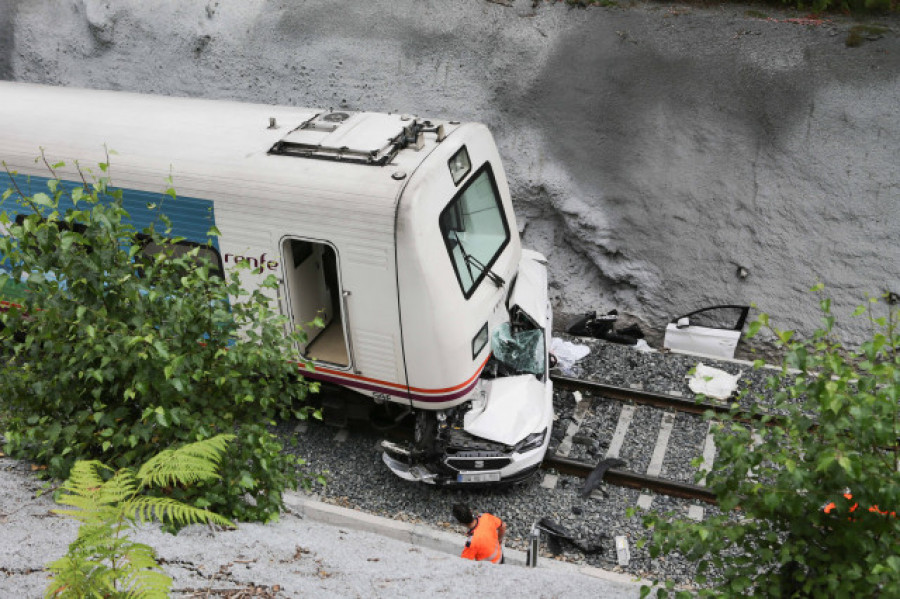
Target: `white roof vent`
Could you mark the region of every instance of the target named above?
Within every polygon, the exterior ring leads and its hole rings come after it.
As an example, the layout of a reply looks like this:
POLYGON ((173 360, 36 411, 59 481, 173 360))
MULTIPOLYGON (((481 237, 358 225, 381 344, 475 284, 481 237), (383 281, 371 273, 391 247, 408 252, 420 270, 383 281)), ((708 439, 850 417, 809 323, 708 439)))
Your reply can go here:
POLYGON ((423 123, 414 118, 394 114, 341 112, 324 112, 316 115, 288 133, 269 150, 269 154, 340 161, 382 166, 389 163, 399 151, 407 147, 422 148, 422 131, 432 131, 430 122, 423 123))

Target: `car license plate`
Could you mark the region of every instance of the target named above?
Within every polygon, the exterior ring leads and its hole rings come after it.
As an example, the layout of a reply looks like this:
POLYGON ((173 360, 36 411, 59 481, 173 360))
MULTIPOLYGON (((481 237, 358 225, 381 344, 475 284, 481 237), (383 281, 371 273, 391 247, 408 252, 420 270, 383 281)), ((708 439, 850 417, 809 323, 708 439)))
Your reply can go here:
POLYGON ((486 472, 464 473, 457 474, 457 482, 462 483, 495 482, 501 480, 500 471, 484 471, 486 472))

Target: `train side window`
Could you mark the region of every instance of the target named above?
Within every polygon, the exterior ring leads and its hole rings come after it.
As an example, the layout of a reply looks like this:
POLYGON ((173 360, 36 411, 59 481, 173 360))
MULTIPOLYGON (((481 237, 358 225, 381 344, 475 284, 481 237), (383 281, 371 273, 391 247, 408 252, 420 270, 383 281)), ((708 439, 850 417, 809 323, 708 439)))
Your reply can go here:
POLYGON ((162 245, 155 243, 148 235, 138 234, 137 238, 141 245, 142 249, 142 255, 149 258, 164 251, 166 248, 173 253, 170 255, 174 258, 183 256, 195 248, 199 248, 197 256, 198 261, 205 259, 210 266, 210 274, 220 277, 224 276, 224 270, 221 255, 215 247, 205 244, 185 240, 181 240, 168 244, 162 245))
MULTIPOLYGON (((60 231, 68 231, 80 234, 87 232, 87 226, 81 223, 75 222, 69 222, 61 220, 52 220, 51 223, 60 231)), ((24 223, 26 218, 26 214, 18 214, 15 219, 15 223, 21 227, 24 223)), ((87 248, 87 252, 91 252, 91 248, 87 248)), ((41 218, 42 221, 47 222, 45 219, 41 218)))
MULTIPOLYGON (((55 220, 54 222, 59 230, 72 231, 81 234, 87 231, 87 226, 81 223, 74 222, 73 224, 65 221, 55 220)), ((26 214, 18 214, 15 219, 15 223, 20 226, 25 222, 26 214)))
MULTIPOLYGON (((0 275, 5 275, 0 281, 0 301, 9 301, 15 303, 22 301, 26 298, 26 281, 29 274, 24 274, 17 280, 12 278, 12 265, 3 262, 0 266, 0 275)), ((58 220, 47 221, 42 218, 41 220, 56 227, 60 231, 67 231, 82 234, 87 230, 87 226, 81 223, 58 220)), ((28 214, 18 214, 15 218, 14 223, 22 227, 28 214)), ((6 236, 10 234, 6 226, 0 223, 0 236, 6 236)), ((44 276, 48 278, 55 278, 55 272, 44 272, 44 276)), ((76 242, 70 247, 75 248, 82 246, 76 242)), ((89 247, 85 249, 89 253, 93 250, 89 247)))

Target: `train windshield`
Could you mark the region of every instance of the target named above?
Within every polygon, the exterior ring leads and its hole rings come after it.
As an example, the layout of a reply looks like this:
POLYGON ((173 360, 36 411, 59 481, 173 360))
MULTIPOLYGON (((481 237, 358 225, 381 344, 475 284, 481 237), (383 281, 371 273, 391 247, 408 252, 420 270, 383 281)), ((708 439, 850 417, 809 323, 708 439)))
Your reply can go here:
POLYGON ((489 270, 511 238, 508 225, 490 165, 486 163, 468 182, 452 201, 445 207, 440 216, 440 228, 464 296, 468 299, 486 276, 502 285, 502 278, 489 270))

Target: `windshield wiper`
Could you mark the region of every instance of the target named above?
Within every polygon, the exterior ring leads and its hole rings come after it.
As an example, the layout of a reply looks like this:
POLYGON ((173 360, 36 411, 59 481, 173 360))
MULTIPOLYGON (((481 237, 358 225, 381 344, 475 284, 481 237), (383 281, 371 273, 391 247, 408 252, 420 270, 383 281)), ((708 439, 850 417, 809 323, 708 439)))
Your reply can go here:
POLYGON ((505 280, 499 275, 495 273, 484 265, 484 264, 465 250, 464 246, 458 236, 458 232, 454 230, 452 232, 464 258, 470 277, 474 280, 470 266, 474 265, 489 278, 499 288, 505 284, 505 280))

